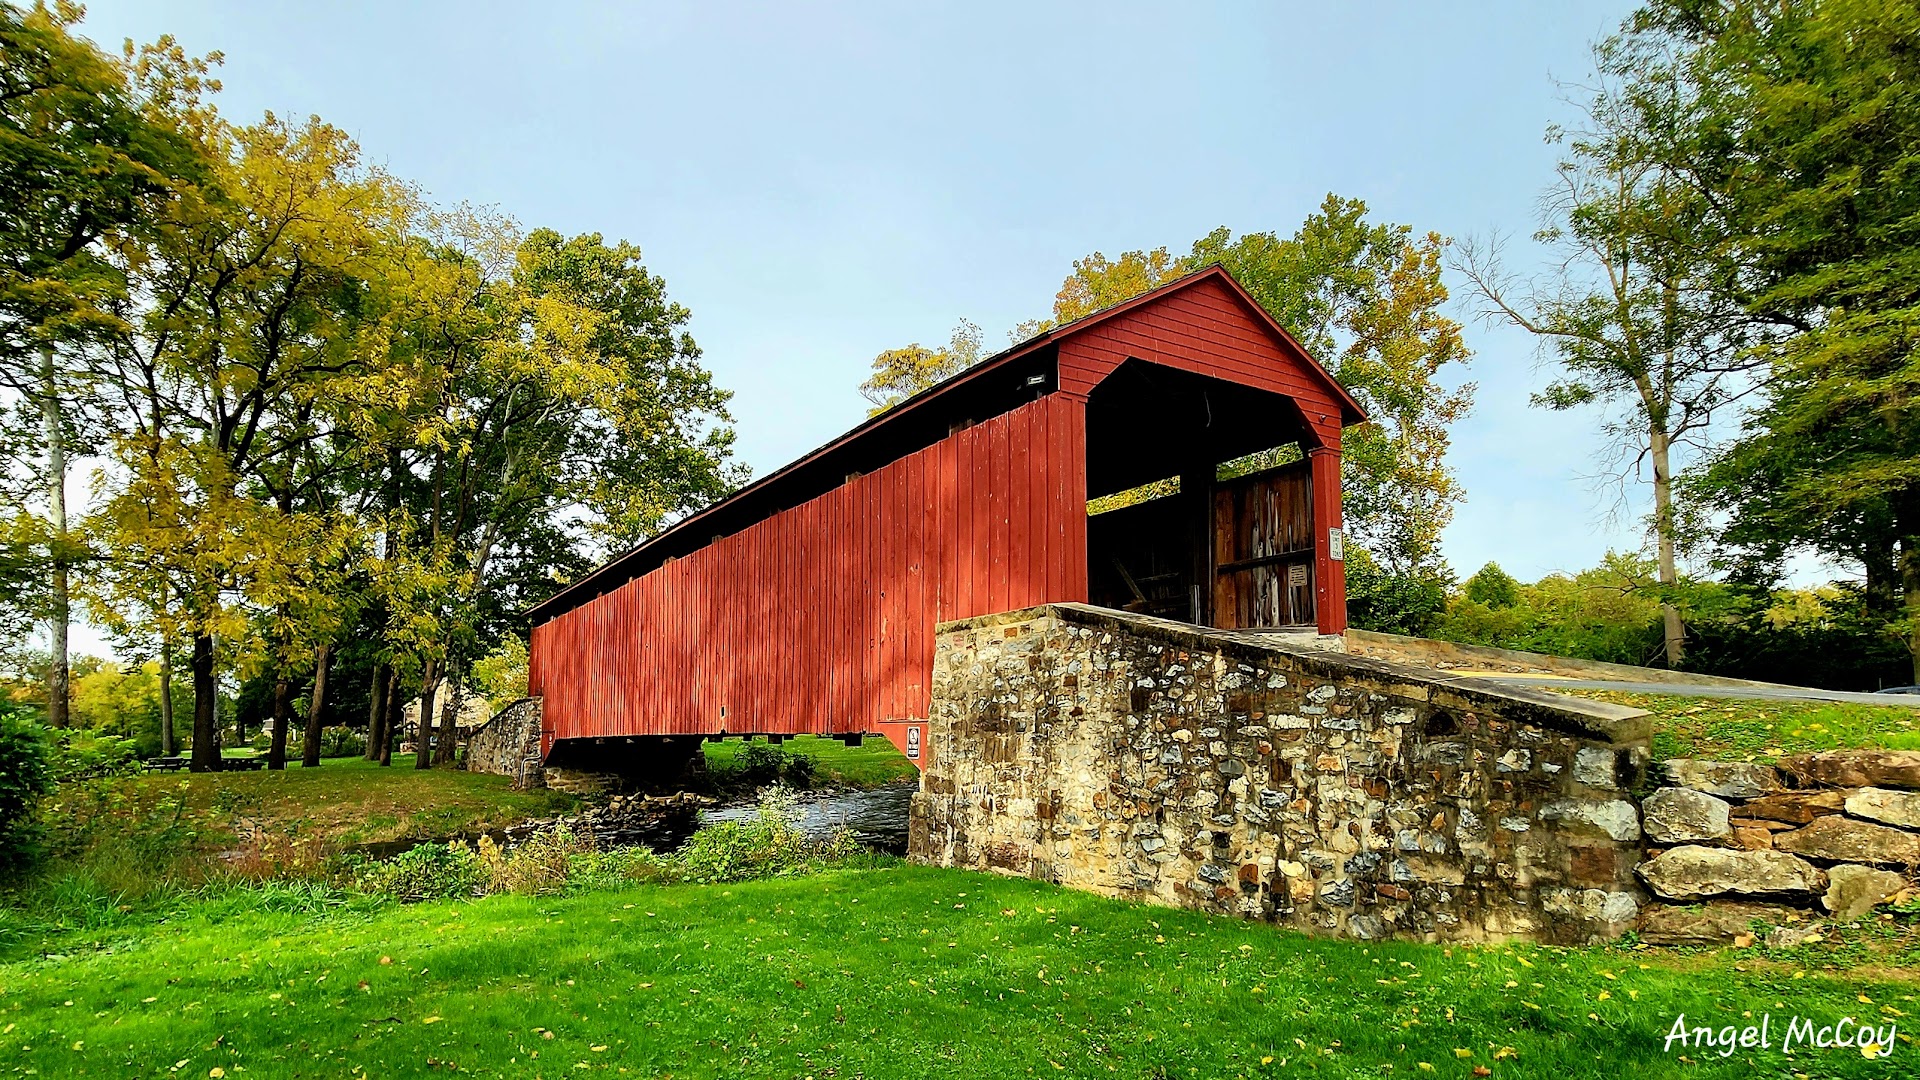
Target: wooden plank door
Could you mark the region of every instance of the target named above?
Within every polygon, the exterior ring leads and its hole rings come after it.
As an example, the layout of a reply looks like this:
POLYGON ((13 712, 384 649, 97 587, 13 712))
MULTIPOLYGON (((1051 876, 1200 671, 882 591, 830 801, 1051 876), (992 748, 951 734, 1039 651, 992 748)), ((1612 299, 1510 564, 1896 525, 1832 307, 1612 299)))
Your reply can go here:
POLYGON ((1261 628, 1315 623, 1311 472, 1305 461, 1217 483, 1214 501, 1214 624, 1221 628, 1261 628))

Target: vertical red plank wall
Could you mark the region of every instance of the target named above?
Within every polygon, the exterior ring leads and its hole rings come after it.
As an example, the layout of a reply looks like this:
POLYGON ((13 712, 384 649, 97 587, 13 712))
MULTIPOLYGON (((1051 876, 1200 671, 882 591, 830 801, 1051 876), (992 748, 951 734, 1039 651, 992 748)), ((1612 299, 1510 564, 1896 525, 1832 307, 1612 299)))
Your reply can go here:
POLYGON ((881 721, 926 716, 935 623, 1053 601, 1086 600, 1084 398, 1056 393, 984 422, 669 563, 533 629, 529 671, 555 738, 626 734, 783 733, 873 731, 881 721))

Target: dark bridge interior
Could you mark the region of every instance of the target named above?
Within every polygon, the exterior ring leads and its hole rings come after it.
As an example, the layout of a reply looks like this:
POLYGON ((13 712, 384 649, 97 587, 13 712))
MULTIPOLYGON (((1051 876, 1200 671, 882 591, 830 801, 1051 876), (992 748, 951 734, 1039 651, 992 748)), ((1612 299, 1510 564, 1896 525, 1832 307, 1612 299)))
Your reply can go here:
POLYGON ((1292 626, 1314 622, 1313 556, 1310 479, 1302 451, 1310 432, 1294 400, 1278 394, 1143 361, 1129 360, 1094 389, 1087 413, 1088 497, 1089 600, 1093 604, 1219 627, 1292 626))

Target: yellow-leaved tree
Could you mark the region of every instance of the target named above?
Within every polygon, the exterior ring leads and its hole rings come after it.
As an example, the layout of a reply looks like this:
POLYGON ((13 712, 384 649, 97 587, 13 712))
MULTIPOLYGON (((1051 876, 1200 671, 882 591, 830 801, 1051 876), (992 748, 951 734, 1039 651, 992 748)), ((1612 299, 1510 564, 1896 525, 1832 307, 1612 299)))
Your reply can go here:
POLYGON ((892 408, 909 398, 965 370, 980 360, 981 334, 979 326, 963 319, 953 330, 948 345, 942 348, 928 348, 916 342, 904 347, 883 351, 872 360, 873 374, 858 389, 870 405, 868 416, 875 416, 892 408))

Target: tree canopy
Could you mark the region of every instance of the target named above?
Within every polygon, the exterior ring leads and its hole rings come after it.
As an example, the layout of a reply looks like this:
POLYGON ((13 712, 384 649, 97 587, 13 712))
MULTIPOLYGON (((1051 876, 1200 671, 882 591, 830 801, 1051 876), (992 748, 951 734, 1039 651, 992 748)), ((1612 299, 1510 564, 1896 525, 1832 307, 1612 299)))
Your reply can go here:
MULTIPOLYGON (((5 490, 8 528, 0 574, 16 610, 38 598, 62 628, 69 567, 75 593, 134 655, 160 654, 161 701, 175 649, 190 658, 195 768, 219 764, 221 684, 267 687, 272 765, 282 764, 297 697, 305 692, 316 735, 327 671, 337 654, 378 676, 335 678, 334 686, 373 686, 369 717, 397 716, 403 686, 426 697, 526 627, 520 611, 613 550, 647 537, 738 484, 726 392, 714 385, 685 326, 689 317, 631 243, 522 227, 500 212, 434 206, 416 187, 365 161, 353 138, 317 117, 236 122, 214 108, 216 57, 189 58, 169 39, 113 58, 72 33, 80 9, 63 4, 24 11, 0 4, 0 185, 0 383, 40 425, 17 416, 0 431, 27 455, 5 490), (76 443, 101 462, 92 509, 69 536, 62 497, 66 445, 76 443)), ((424 708, 417 743, 427 748, 436 717, 424 708)))

